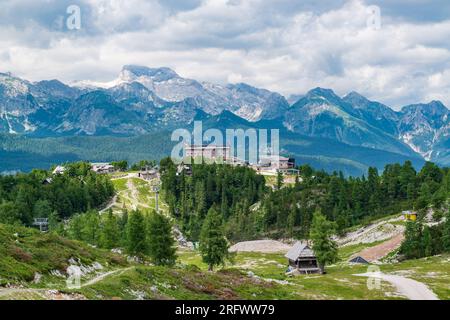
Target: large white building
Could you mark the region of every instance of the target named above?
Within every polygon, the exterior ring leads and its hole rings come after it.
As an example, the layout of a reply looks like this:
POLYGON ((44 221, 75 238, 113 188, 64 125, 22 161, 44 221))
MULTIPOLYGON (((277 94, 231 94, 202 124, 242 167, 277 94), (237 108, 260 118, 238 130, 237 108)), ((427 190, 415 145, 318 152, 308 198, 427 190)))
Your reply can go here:
MULTIPOLYGON (((229 146, 215 145, 192 145, 186 144, 184 147, 184 156, 188 159, 201 159, 206 162, 210 161, 223 160, 223 162, 236 166, 246 166, 250 164, 246 161, 231 155, 231 149, 229 146)), ((281 171, 287 173, 294 171, 295 163, 295 159, 281 156, 269 155, 260 157, 259 162, 250 166, 258 172, 274 172, 281 171)))
POLYGON ((190 158, 201 158, 204 160, 216 160, 223 159, 224 162, 230 160, 231 160, 230 153, 230 146, 210 145, 185 145, 184 151, 185 153, 185 157, 190 158))
POLYGON ((104 174, 116 172, 114 166, 108 163, 92 163, 91 166, 91 170, 96 173, 99 174, 104 174))

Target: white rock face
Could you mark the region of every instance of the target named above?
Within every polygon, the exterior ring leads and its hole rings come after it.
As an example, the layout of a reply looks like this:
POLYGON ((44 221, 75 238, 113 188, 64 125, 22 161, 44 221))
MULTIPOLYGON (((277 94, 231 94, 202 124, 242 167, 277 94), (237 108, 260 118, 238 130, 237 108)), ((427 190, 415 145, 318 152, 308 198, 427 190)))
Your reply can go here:
POLYGON ((160 98, 166 101, 173 102, 180 102, 186 99, 191 98, 207 113, 216 115, 225 110, 230 111, 243 118, 250 121, 256 121, 261 119, 264 115, 264 113, 280 115, 280 111, 284 111, 288 107, 288 103, 281 95, 262 89, 258 89, 244 84, 228 85, 222 85, 205 82, 201 83, 195 80, 180 77, 177 73, 168 68, 151 68, 136 66, 125 66, 116 80, 106 83, 97 85, 104 88, 111 88, 126 83, 138 82, 154 93, 160 98))

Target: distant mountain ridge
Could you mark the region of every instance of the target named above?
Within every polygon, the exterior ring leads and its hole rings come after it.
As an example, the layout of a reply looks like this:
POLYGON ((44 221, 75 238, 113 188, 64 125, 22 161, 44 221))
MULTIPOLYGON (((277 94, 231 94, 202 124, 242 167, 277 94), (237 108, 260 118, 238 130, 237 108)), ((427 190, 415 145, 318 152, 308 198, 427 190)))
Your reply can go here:
MULTIPOLYGON (((139 66, 125 65, 116 80, 105 83, 82 81, 69 86, 57 80, 46 80, 33 83, 6 73, 0 73, 0 133, 17 134, 35 137, 106 136, 128 137, 144 135, 191 125, 196 117, 209 122, 227 118, 227 126, 243 125, 241 119, 249 126, 258 127, 262 126, 278 128, 291 138, 301 139, 315 139, 316 147, 310 156, 323 157, 329 150, 320 151, 321 144, 326 145, 333 140, 343 146, 359 148, 362 158, 372 149, 398 155, 407 158, 431 160, 444 165, 450 165, 450 112, 440 101, 433 101, 427 104, 416 104, 403 107, 399 112, 381 103, 369 100, 354 91, 341 98, 330 89, 316 88, 303 95, 292 96, 287 99, 278 93, 254 87, 244 83, 221 85, 184 78, 169 68, 150 68, 139 66)), ((291 145, 298 155, 303 151, 291 145)), ((349 159, 340 154, 345 159, 353 161, 358 159, 349 159)))

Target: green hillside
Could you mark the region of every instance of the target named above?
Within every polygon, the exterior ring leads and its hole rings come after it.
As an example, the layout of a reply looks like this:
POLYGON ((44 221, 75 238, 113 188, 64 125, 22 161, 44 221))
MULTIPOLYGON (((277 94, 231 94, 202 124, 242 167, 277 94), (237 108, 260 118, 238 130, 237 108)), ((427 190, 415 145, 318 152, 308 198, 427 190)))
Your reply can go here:
POLYGON ((48 279, 50 273, 57 270, 63 272, 70 264, 68 260, 72 258, 77 260, 84 265, 90 265, 95 262, 99 263, 106 268, 115 268, 127 265, 126 261, 123 257, 108 251, 96 249, 82 242, 72 241, 54 234, 43 234, 37 230, 23 227, 0 224, 0 285, 8 283, 24 283, 34 281, 36 274, 45 275, 48 279))

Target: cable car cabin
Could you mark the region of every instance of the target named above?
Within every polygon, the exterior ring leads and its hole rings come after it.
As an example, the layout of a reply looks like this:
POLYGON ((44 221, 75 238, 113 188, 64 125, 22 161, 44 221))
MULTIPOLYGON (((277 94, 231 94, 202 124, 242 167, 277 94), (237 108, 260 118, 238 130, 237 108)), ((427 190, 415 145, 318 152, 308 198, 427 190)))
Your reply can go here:
POLYGON ((285 256, 288 260, 289 266, 296 269, 300 273, 306 274, 315 273, 322 273, 318 265, 317 259, 312 249, 308 245, 307 243, 297 242, 289 251, 285 256))

